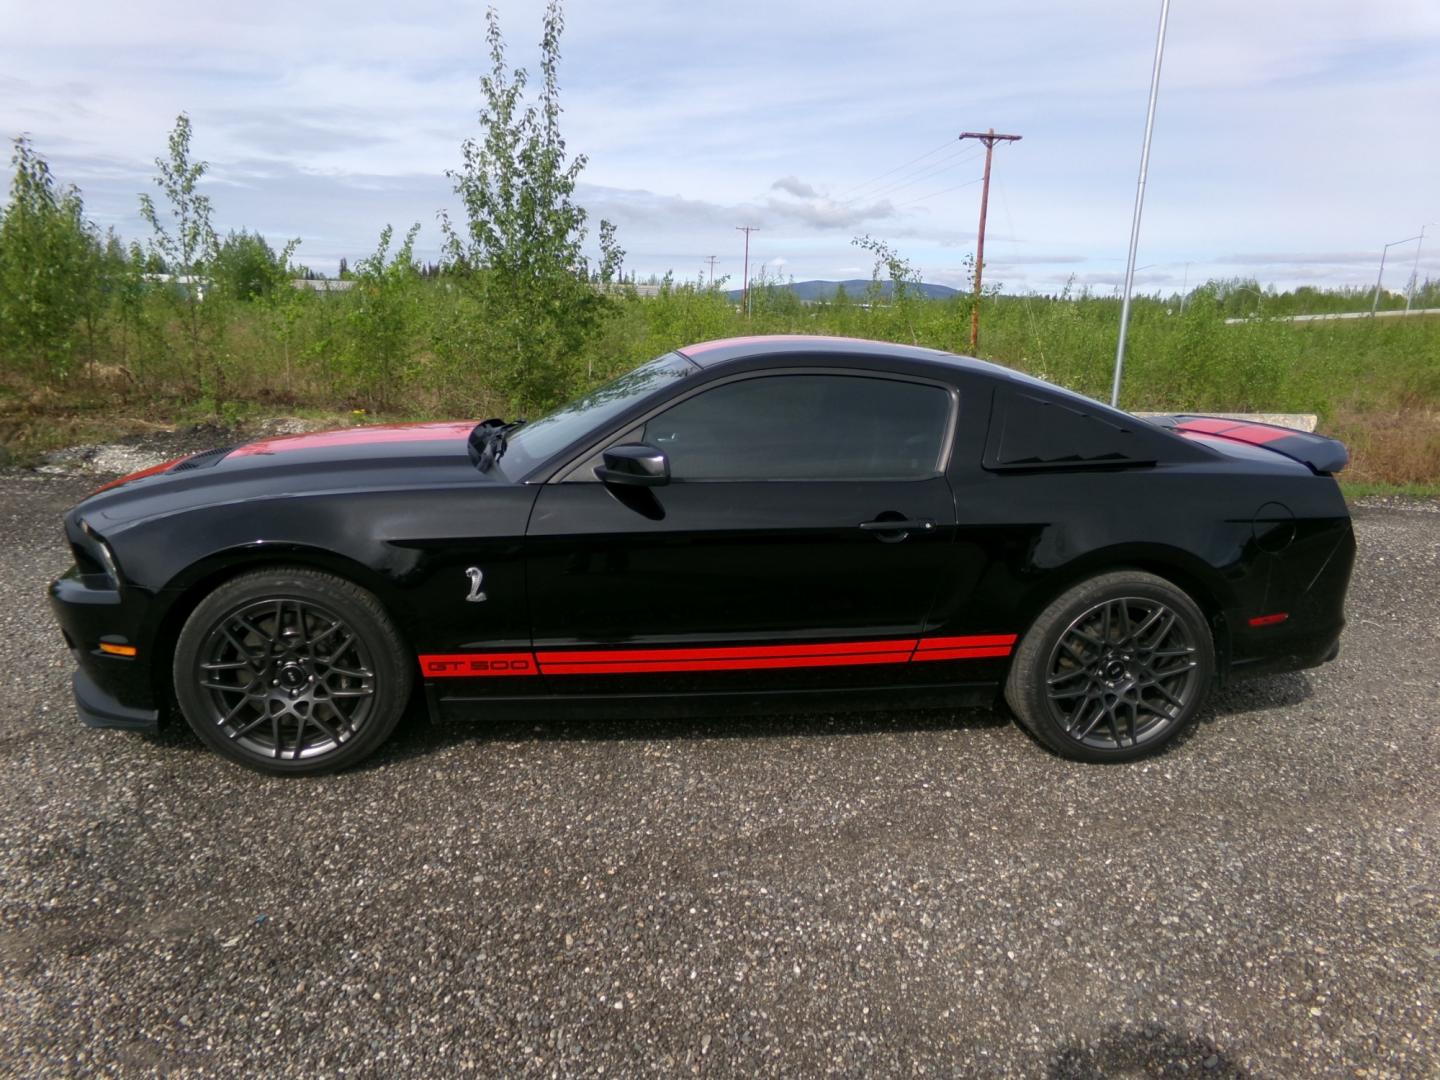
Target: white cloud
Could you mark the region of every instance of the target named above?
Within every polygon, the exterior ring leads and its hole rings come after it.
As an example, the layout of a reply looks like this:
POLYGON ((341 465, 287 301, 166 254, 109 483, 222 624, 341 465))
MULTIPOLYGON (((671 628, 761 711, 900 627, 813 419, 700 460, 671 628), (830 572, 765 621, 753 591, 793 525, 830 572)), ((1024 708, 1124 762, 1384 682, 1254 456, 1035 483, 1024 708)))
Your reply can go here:
MULTIPOLYGON (((719 8, 639 0, 622 5, 570 2, 561 69, 568 146, 591 157, 580 195, 595 217, 615 218, 635 270, 683 272, 711 252, 739 267, 739 224, 759 225, 751 255, 781 258, 797 277, 836 275, 856 231, 887 239, 932 279, 952 282, 975 243, 978 159, 953 141, 961 128, 996 127, 1025 137, 996 151, 987 247, 991 274, 1018 287, 1056 288, 1077 268, 1097 280, 1122 273, 1153 39, 1153 12, 1116 0, 1065 8, 1038 1, 967 7, 961 20, 916 0, 884 6, 836 0, 818 20, 812 7, 745 0, 719 8)), ((155 0, 127 4, 82 0, 65 8, 0 0, 0 133, 29 132, 63 179, 79 183, 96 220, 140 234, 133 208, 177 111, 189 110, 223 224, 306 237, 300 254, 320 267, 368 249, 383 223, 423 222, 422 243, 438 248, 434 212, 452 201, 444 174, 475 127, 484 19, 479 7, 424 0, 398 5, 358 0, 336 7, 262 1, 235 7, 155 0)), ((1362 6, 1350 0, 1221 1, 1172 11, 1139 261, 1191 282, 1240 272, 1283 282, 1372 283, 1380 246, 1440 217, 1433 177, 1440 174, 1440 146, 1425 138, 1440 102, 1440 5, 1421 0, 1362 6), (1343 133, 1364 130, 1363 146, 1343 133)), ((512 62, 533 65, 542 0, 499 0, 512 62)))

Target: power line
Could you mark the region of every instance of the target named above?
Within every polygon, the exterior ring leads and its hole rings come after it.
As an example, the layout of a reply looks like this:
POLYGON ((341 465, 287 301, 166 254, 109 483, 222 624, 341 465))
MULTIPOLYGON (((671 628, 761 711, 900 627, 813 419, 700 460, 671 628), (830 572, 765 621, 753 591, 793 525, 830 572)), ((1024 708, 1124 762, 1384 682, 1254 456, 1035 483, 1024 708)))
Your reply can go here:
POLYGON ((1013 134, 998 134, 991 128, 986 132, 963 132, 958 140, 976 139, 985 145, 985 161, 975 264, 974 300, 972 307, 970 350, 973 355, 978 350, 979 319, 986 221, 993 149, 996 142, 1017 142, 1023 137, 1013 134))
POLYGON ((933 178, 957 166, 962 165, 980 156, 978 151, 967 153, 961 153, 945 160, 941 163, 899 180, 870 194, 867 198, 876 199, 890 195, 925 180, 933 178))
POLYGON ((920 197, 898 204, 894 209, 900 209, 935 197, 939 195, 950 193, 983 181, 983 176, 978 176, 973 179, 957 185, 936 191, 920 197))
POLYGON ((875 190, 840 201, 839 205, 852 205, 861 200, 876 200, 924 180, 934 177, 953 167, 963 164, 980 156, 979 151, 969 151, 965 148, 961 148, 955 153, 939 161, 928 164, 920 169, 905 175, 875 190))
POLYGON ((927 158, 952 145, 951 141, 947 140, 933 149, 921 154, 914 158, 880 174, 860 184, 841 190, 841 195, 867 187, 873 183, 918 162, 927 158))

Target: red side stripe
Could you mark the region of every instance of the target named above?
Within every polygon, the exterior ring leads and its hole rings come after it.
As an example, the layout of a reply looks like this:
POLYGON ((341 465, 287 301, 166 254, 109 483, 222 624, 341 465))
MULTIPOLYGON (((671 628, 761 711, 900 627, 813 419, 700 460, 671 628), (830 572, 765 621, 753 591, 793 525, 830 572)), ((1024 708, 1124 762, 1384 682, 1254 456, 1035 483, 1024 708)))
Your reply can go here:
POLYGON ((1008 656, 1013 650, 1008 646, 948 649, 941 649, 917 652, 911 659, 915 662, 950 660, 1008 656))
POLYGON ((709 660, 642 661, 632 662, 621 660, 584 664, 550 662, 541 654, 541 672, 547 675, 746 670, 889 664, 904 664, 910 660, 909 651, 859 654, 751 657, 709 660))
POLYGON ((716 661, 733 659, 877 653, 909 653, 916 647, 916 639, 785 645, 781 646, 734 646, 701 648, 617 649, 573 651, 547 650, 538 654, 542 662, 548 664, 552 662, 581 664, 621 661, 716 661))
POLYGON ((926 638, 920 640, 917 651, 924 652, 936 649, 945 649, 1000 646, 1011 646, 1017 641, 1017 634, 1003 634, 1001 635, 978 635, 970 636, 926 638))
POLYGON ((596 650, 544 650, 537 652, 479 652, 452 654, 423 654, 418 659, 426 678, 596 674, 662 672, 748 670, 868 665, 1010 656, 1016 634, 847 642, 683 648, 616 648, 596 650))

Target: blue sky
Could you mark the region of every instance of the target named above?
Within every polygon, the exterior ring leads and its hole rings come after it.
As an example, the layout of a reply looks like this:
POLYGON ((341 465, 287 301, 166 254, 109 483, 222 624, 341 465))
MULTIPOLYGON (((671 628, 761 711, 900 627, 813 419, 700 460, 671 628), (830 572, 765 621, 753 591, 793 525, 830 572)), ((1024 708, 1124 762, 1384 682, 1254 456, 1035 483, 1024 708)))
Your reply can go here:
MULTIPOLYGON (((1067 3, 685 3, 678 0, 574 0, 568 6, 561 75, 568 146, 590 156, 578 195, 593 217, 615 220, 629 271, 693 277, 712 253, 719 273, 740 280, 742 224, 756 225, 751 262, 795 279, 869 277, 869 259, 849 242, 863 232, 890 242, 932 281, 960 284, 975 237, 981 163, 977 146, 953 141, 962 129, 1020 132, 1024 141, 997 148, 987 244, 987 277, 1013 291, 1055 291, 1069 279, 1109 293, 1123 273, 1159 0, 1067 3)), ((420 254, 438 253, 437 210, 455 207, 444 172, 458 163, 460 140, 475 133, 479 74, 485 62, 483 6, 463 3, 188 3, 0 0, 0 132, 28 133, 62 180, 79 185, 95 222, 143 237, 136 206, 177 111, 190 112, 219 228, 256 228, 276 241, 300 237, 299 259, 326 273, 373 250, 381 227, 421 222, 420 254)), ((1239 274, 1282 285, 1373 285, 1381 246, 1440 218, 1440 5, 1433 0, 1260 2, 1173 0, 1136 281, 1145 292, 1239 274)), ((501 0, 497 5, 514 62, 534 67, 541 3, 501 0)), ((1403 289, 1416 245, 1392 248, 1385 284, 1403 289)), ((1440 226, 1427 239, 1420 273, 1440 277, 1440 226)))

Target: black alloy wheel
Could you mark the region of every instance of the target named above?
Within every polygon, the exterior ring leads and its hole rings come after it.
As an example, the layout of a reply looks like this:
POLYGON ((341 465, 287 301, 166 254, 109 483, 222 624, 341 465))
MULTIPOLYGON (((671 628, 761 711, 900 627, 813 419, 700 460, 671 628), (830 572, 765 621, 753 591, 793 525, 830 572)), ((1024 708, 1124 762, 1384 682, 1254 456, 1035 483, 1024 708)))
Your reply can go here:
POLYGON ((1039 617, 1019 649, 1006 688, 1007 699, 1024 724, 1045 744, 1062 755, 1093 761, 1125 761, 1160 749, 1193 721, 1209 692, 1214 670, 1213 643, 1207 622, 1191 598, 1167 581, 1142 572, 1117 572, 1092 579, 1064 594, 1039 617))
POLYGON ((1158 600, 1142 597, 1122 597, 1097 604, 1072 621, 1056 642, 1047 665, 1047 695, 1054 717, 1071 739, 1106 750, 1133 747, 1157 737, 1180 717, 1196 691, 1198 659, 1190 630, 1177 613, 1158 600))
POLYGON ((287 773, 326 771, 350 764, 369 753, 393 730, 409 692, 410 670, 396 632, 375 598, 349 581, 312 571, 298 569, 247 574, 226 583, 195 609, 176 644, 175 673, 177 695, 188 722, 201 738, 228 758, 264 771, 287 773))

